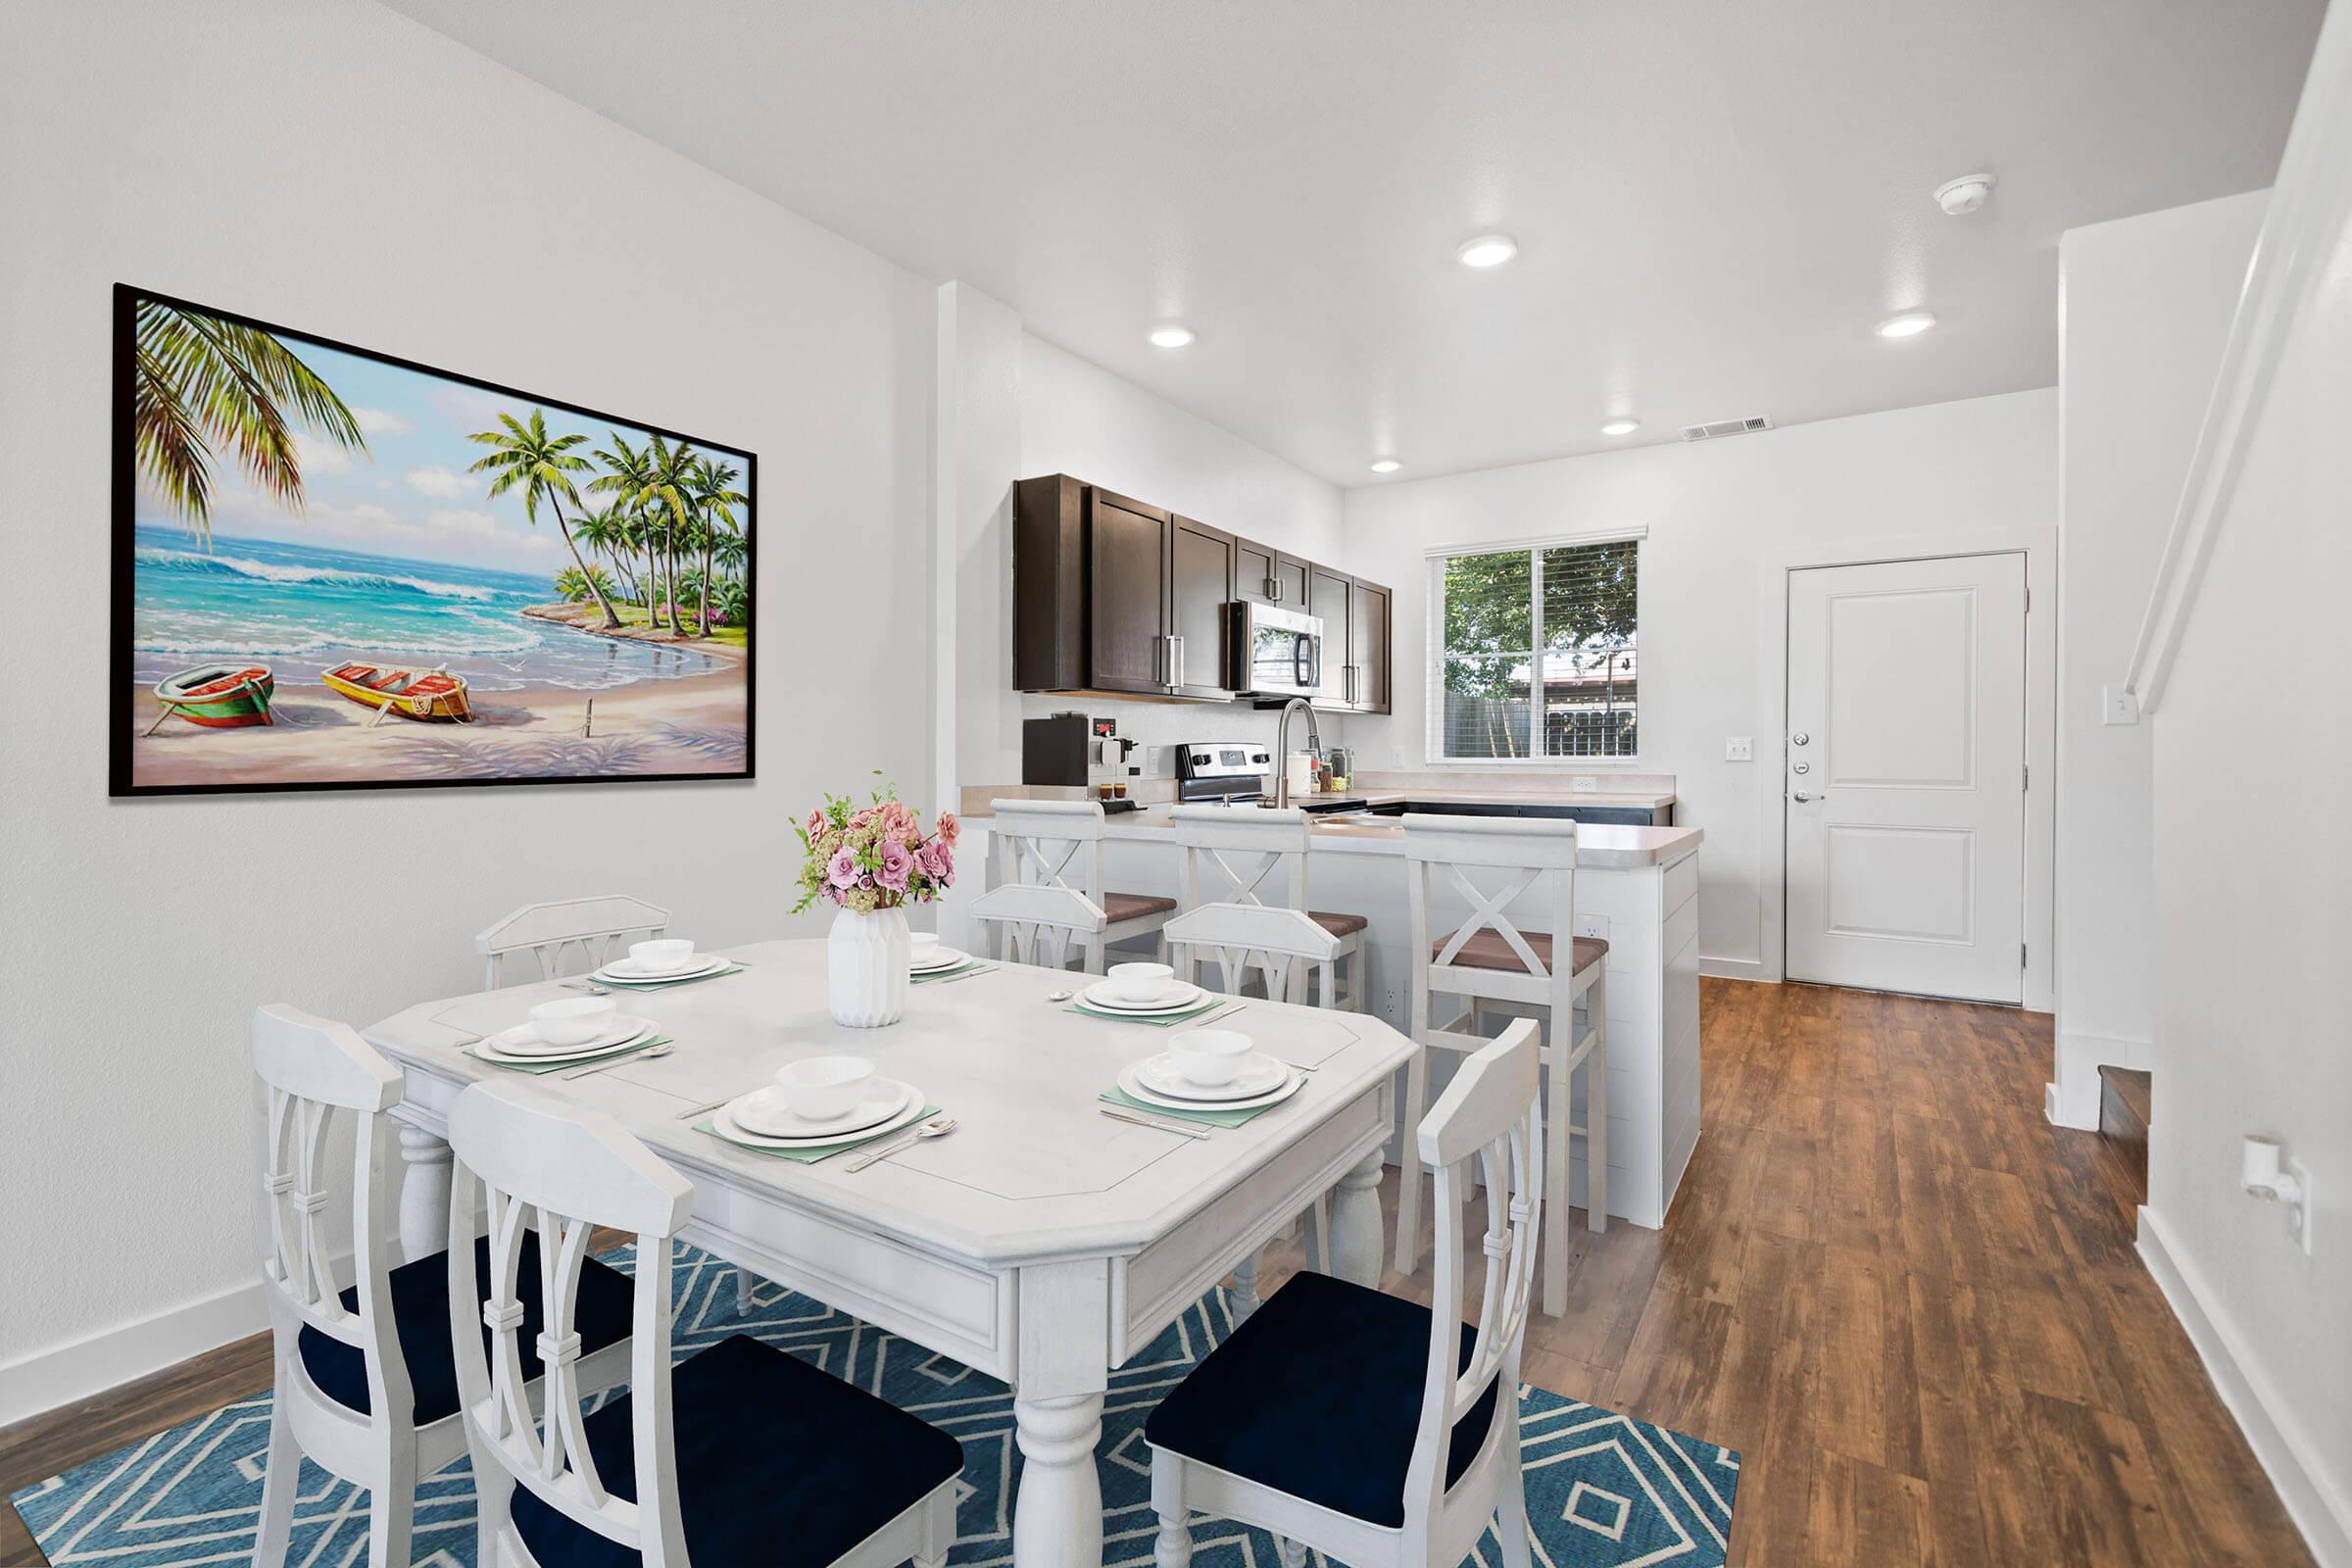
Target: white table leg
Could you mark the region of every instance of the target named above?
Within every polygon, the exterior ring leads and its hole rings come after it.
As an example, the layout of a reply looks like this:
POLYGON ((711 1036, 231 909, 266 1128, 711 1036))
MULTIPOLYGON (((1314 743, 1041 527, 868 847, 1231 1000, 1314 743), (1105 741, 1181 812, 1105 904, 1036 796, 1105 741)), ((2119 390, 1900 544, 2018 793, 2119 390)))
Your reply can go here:
POLYGON ((446 1141, 427 1131, 404 1122, 398 1125, 398 1139, 405 1169, 399 1211, 399 1232, 405 1260, 412 1260, 447 1250, 450 1237, 450 1212, 454 1152, 446 1141))
POLYGON ((1020 1271, 1018 1360, 1014 1378, 1016 1437, 1024 1461, 1013 1516, 1014 1568, 1102 1568, 1103 1549, 1102 1488, 1094 1450, 1101 1437, 1103 1396, 1108 1383, 1108 1260, 1098 1258, 1026 1266, 1020 1271))
POLYGON ((1233 1318, 1236 1324, 1246 1321, 1263 1303, 1257 1290, 1257 1281, 1259 1253, 1252 1250, 1233 1269, 1234 1289, 1232 1303, 1233 1318))
POLYGON ((1376 1148, 1343 1177, 1332 1197, 1329 1250, 1332 1274, 1338 1278, 1377 1289, 1383 1273, 1383 1230, 1378 1193, 1384 1162, 1383 1151, 1376 1148))
POLYGON ((1103 1395, 1097 1393, 1063 1397, 1014 1400, 1017 1439, 1025 1463, 1015 1502, 1013 1529, 1014 1568, 1102 1568, 1103 1545, 1102 1491, 1094 1451, 1101 1435, 1103 1395))

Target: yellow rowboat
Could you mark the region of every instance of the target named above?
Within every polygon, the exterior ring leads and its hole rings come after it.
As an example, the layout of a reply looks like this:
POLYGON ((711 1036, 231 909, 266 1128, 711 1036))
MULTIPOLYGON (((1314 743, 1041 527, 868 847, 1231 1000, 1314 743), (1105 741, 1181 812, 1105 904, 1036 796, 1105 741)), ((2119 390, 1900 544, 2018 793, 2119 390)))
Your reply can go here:
POLYGON ((466 680, 441 668, 422 672, 349 662, 321 672, 320 679, 330 689, 352 701, 379 710, 370 726, 388 713, 415 720, 438 719, 470 721, 472 717, 466 680))

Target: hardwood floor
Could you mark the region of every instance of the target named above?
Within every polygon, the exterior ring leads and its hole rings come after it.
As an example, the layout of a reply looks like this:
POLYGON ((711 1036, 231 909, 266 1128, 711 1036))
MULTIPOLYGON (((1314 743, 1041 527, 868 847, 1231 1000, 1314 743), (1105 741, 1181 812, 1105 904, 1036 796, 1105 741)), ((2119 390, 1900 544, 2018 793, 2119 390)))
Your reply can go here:
MULTIPOLYGON (((1528 1381, 1739 1448, 1744 1456, 1730 1557, 1734 1564, 2009 1565, 2304 1565, 2312 1560, 2134 1251, 2132 1170, 2097 1135, 2050 1127, 2039 1108, 2052 1055, 2047 1016, 1861 993, 1702 981, 1703 1136, 1664 1230, 1575 1231, 1569 1312, 1530 1320, 1528 1381)), ((0 1432, 0 1493, 20 1487, 265 1386, 267 1338, 235 1345, 75 1407, 0 1432)), ((0 1510, 0 1565, 42 1562, 12 1510, 0 1510)), ((1299 1260, 1289 1248, 1268 1258, 1260 1289, 1272 1289, 1299 1260)), ((1427 1270, 1387 1287, 1427 1299, 1427 1270)))

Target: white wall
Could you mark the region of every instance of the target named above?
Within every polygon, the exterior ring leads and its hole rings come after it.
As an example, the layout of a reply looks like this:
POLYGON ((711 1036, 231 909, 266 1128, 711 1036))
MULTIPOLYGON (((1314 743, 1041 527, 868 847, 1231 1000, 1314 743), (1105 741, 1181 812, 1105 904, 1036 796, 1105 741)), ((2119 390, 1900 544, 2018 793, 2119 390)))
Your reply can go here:
POLYGON ((918 789, 930 771, 926 637, 895 586, 926 571, 933 300, 930 285, 372 4, 246 1, 233 6, 8 6, 0 16, 0 422, 15 456, 0 507, 13 588, 0 638, 13 695, 0 786, 0 950, 46 955, 54 968, 11 992, 0 1114, 0 1421, 257 1328, 247 1016, 277 999, 364 1023, 416 999, 479 985, 470 935, 510 906, 619 886, 674 907, 679 928, 710 943, 775 934, 785 923, 793 817, 819 790, 880 765, 918 789), (760 457, 760 709, 757 783, 108 801, 110 286, 120 278, 723 441, 760 457), (612 203, 646 196, 692 218, 692 232, 622 232, 612 203), (211 1300, 215 1306, 75 1356, 47 1353, 105 1330, 211 1300))
MULTIPOLYGON (((2352 493, 2352 227, 2342 222, 2346 184, 2340 147, 2317 171, 2333 228, 2315 234, 2316 295, 2299 311, 2152 722, 2157 1070, 2142 1241, 2322 1563, 2352 1565, 2352 1041, 2343 1002, 2352 932, 2352 813, 2346 812, 2352 738, 2340 688, 2352 662, 2352 621, 2343 603, 2352 561, 2344 499, 2352 493), (2281 1208, 2247 1198, 2236 1185, 2242 1135, 2278 1135, 2311 1168, 2317 1195, 2311 1256, 2289 1241, 2281 1208)), ((2319 124, 2339 123, 2352 73, 2338 65, 2319 124)))
POLYGON ((2057 1048, 2053 1116, 2072 1127, 2098 1125, 2098 1065, 2152 1067, 2154 941, 2149 728, 2102 722, 2101 687, 2121 683, 2208 398, 2269 193, 2257 192, 2070 230, 2061 240, 2061 482, 2057 817, 2057 1048))
MULTIPOLYGON (((1668 444, 1348 492, 1344 558, 1353 569, 1396 585, 1396 713, 1349 721, 1362 767, 1424 766, 1428 548, 1638 524, 1649 528, 1642 553, 1642 756, 1635 763, 1577 763, 1575 771, 1673 773, 1678 794, 1677 821, 1707 830, 1701 857, 1700 954, 1708 972, 1773 980, 1782 974, 1780 741, 1786 567, 2039 539, 2044 565, 2057 510, 2056 393, 2041 390, 1825 421, 1709 444, 1668 444), (1755 737, 1754 762, 1724 761, 1729 736, 1755 737)), ((2029 908, 2028 1005, 2047 1006, 2046 948, 2029 908)), ((2049 664, 2037 662, 2029 706, 2029 756, 2047 730, 2049 664)), ((2029 856, 2047 856, 2047 828, 2029 808, 2029 856)), ((2047 868, 2040 879, 2040 929, 2047 933, 2047 868)))
MULTIPOLYGON (((1343 500, 1338 488, 1022 329, 1013 312, 963 284, 942 288, 942 429, 956 429, 952 455, 943 435, 943 460, 956 463, 958 700, 956 723, 959 785, 1018 782, 1022 718, 1076 709, 1116 716, 1123 733, 1153 747, 1210 737, 1273 738, 1277 715, 1235 705, 1020 696, 1011 686, 1011 485, 1021 477, 1061 472, 1156 504, 1209 524, 1347 570, 1354 567, 1342 532, 1343 500)), ((1326 714, 1320 728, 1326 744, 1340 743, 1347 720, 1326 714)))

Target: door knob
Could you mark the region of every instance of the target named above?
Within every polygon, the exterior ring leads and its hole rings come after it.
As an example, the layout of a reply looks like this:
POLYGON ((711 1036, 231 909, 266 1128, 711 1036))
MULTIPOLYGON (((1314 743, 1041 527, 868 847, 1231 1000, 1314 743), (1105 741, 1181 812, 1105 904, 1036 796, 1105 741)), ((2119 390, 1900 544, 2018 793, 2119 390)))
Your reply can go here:
POLYGON ((1817 798, 1813 795, 1802 791, 1792 793, 1791 799, 1795 802, 1801 804, 1808 803, 1817 798))
POLYGON ((1809 743, 1809 735, 1804 732, 1797 732, 1791 738, 1792 744, 1799 747, 1803 747, 1809 743))
POLYGON ((1799 776, 1809 773, 1809 762, 1798 761, 1792 765, 1791 771, 1799 776))

